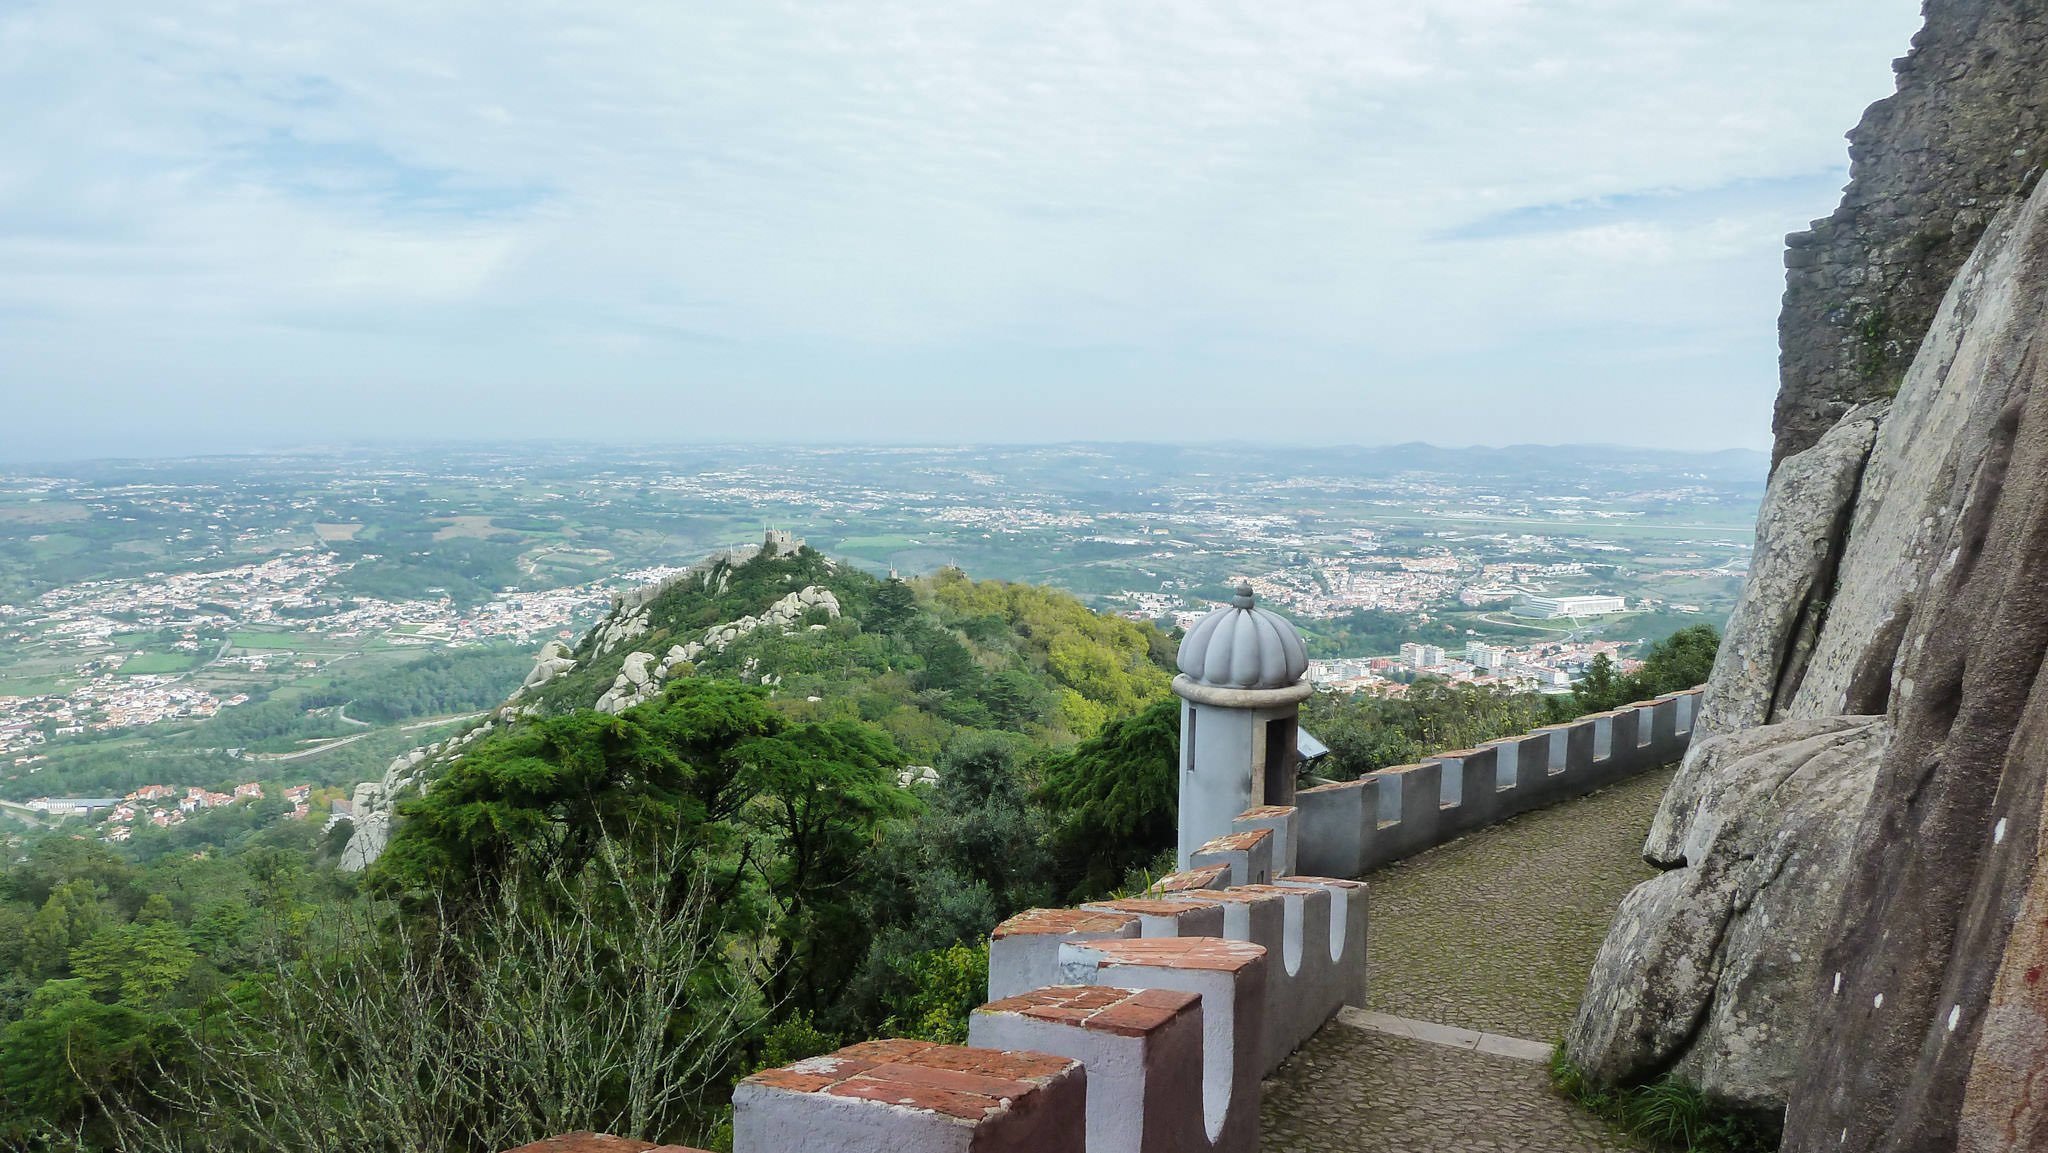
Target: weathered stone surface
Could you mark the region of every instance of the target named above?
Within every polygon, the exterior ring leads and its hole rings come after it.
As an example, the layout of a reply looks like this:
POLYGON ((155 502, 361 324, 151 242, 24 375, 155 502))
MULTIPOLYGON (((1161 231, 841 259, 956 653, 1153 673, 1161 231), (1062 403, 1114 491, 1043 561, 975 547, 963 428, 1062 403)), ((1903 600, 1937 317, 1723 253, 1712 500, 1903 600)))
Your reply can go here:
POLYGON ((1733 1105, 1770 1110, 1784 1101, 1810 1013, 1810 992, 1886 729, 1881 719, 1843 718, 1836 722, 1764 727, 1708 741, 1687 788, 1689 819, 1676 823, 1660 810, 1665 856, 1686 862, 1632 891, 1611 926, 1566 1043, 1573 1059, 1599 1080, 1622 1083, 1646 1080, 1673 1067, 1714 1097, 1733 1105))
MULTIPOLYGON (((1739 858, 1733 912, 1719 947, 1719 971, 1709 1013, 1676 1070, 1722 1104, 1769 1112, 1783 1106, 1796 1075, 1796 1063, 1812 1013, 1812 991, 1820 977, 1821 953, 1832 929, 1842 887, 1848 873, 1861 814, 1868 801, 1887 730, 1883 721, 1801 741, 1755 758, 1773 769, 1798 766, 1766 792, 1760 781, 1747 795, 1759 820, 1741 829, 1740 843, 1725 848, 1739 858)), ((1703 847, 1720 844, 1721 836, 1704 833, 1712 822, 1696 821, 1693 840, 1703 847)))
POLYGON ((2023 1050, 2024 1016, 2002 1017, 1995 1029, 1987 1019, 2007 962, 2030 965, 2032 944, 2011 934, 2019 909, 2041 899, 2034 864, 2048 764, 2048 686, 2039 681, 2048 638, 2048 374, 2042 335, 2048 328, 2048 204, 2037 191, 1998 244, 2010 249, 1986 262, 2005 282, 1984 289, 2010 297, 2009 321, 1964 332, 1956 360, 1977 359, 2011 396, 1991 424, 1976 468, 1957 478, 1960 511, 1929 551, 1937 559, 1904 631, 1890 699, 1894 731, 1866 814, 1826 962, 1829 979, 1817 992, 1820 1006, 1791 1101, 1785 1148, 1798 1153, 1955 1149, 1964 1128, 1996 1127, 2002 1094, 1990 1066, 1965 1110, 1979 1045, 1996 1064, 2023 1050))
POLYGON ((1774 418, 1776 461, 1811 446, 1849 406, 1890 393, 1914 357, 1947 286, 1998 209, 2029 186, 2042 159, 2043 110, 2048 104, 2048 5, 2039 0, 1926 0, 1926 23, 1909 56, 1897 62, 1898 94, 1872 105, 1850 137, 1851 181, 1835 214, 1788 238, 1786 294, 1780 321, 1781 387, 1774 418))
POLYGON ((1816 619, 1814 598, 1826 594, 1883 408, 1877 403, 1852 410, 1812 447, 1784 460, 1771 477, 1759 515, 1753 560, 1739 599, 1727 625, 1694 731, 1695 744, 1704 736, 1765 723, 1781 691, 1802 619, 1816 619))
POLYGON ((1678 773, 1659 806, 1643 849, 1644 860, 1665 869, 1681 867, 1688 862, 1688 844, 1696 861, 1703 846, 1711 844, 1725 820, 1749 802, 1756 788, 1773 786, 1758 775, 1763 767, 1749 759, 1788 744, 1865 727, 1868 718, 1834 717, 1746 729, 1697 740, 1689 746, 1678 773), (1695 838, 1695 824, 1704 826, 1695 838))
POLYGON ((2023 253, 2009 241, 2021 214, 2011 210, 1997 219, 1949 292, 1882 427, 1863 477, 1862 489, 1819 640, 1784 713, 1788 718, 1883 712, 1887 707, 1898 643, 1907 628, 1918 592, 1938 561, 2002 412, 2017 388, 2009 358, 2042 320, 2041 301, 2030 299, 2026 279, 2017 274, 2023 253))
MULTIPOLYGON (((2048 1067, 2048 982, 2041 977, 2048 968, 2048 855, 2038 855, 2001 962, 1972 1059, 1958 1126, 1960 1153, 2048 1148, 2048 1096, 2042 1095, 2040 1082, 2048 1067)), ((2048 837, 2048 807, 2044 807, 2036 845, 2048 837)), ((2022 747, 2037 748, 2046 734, 2029 734, 2022 747)))
POLYGON ((1570 1056, 1588 1075, 1603 1082, 1628 1083, 1646 1079, 1671 1063, 1708 1007, 1716 978, 1714 945, 1726 923, 1732 899, 1722 882, 1726 862, 1708 862, 1697 868, 1670 871, 1640 885, 1624 899, 1596 961, 1588 988, 1566 1039, 1570 1056))

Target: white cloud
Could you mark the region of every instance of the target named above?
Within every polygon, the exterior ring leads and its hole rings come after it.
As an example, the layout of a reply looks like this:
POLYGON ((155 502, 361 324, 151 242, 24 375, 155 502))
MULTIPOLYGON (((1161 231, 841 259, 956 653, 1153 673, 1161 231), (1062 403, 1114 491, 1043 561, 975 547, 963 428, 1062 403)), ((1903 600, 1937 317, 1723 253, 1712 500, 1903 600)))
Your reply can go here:
POLYGON ((1614 439, 1575 415, 1620 402, 1641 415, 1645 442, 1761 445, 1767 436, 1780 234, 1830 210, 1846 161, 1839 135, 1879 96, 1917 20, 1914 0, 1488 0, 997 4, 933 0, 824 4, 285 4, 163 0, 148 18, 93 2, 0 9, 0 364, 35 400, 7 453, 84 429, 197 429, 269 443, 318 435, 591 434, 601 406, 641 405, 635 436, 997 439, 1099 435, 1106 420, 1137 436, 1464 441, 1614 439), (408 397, 402 425, 386 407, 327 408, 335 383, 408 397), (1221 430, 1202 423, 1212 403, 1295 381, 1221 430), (1022 387, 1075 401, 1010 414, 992 390, 1022 387), (802 399, 771 429, 757 421, 767 394, 802 399), (146 369, 108 341, 148 340, 146 369))

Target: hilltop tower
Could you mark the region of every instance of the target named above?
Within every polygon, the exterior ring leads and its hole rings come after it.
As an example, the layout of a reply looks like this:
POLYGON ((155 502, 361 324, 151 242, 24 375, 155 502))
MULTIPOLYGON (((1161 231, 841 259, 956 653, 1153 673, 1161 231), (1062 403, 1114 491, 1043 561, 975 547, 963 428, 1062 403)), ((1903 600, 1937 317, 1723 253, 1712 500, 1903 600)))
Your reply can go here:
POLYGON ((1254 806, 1294 804, 1300 702, 1310 696, 1305 645, 1296 628, 1278 614, 1258 607, 1250 584, 1239 584, 1232 605, 1219 608, 1196 623, 1180 644, 1173 690, 1182 700, 1178 865, 1187 869, 1193 851, 1210 839, 1232 833, 1232 819, 1254 806))

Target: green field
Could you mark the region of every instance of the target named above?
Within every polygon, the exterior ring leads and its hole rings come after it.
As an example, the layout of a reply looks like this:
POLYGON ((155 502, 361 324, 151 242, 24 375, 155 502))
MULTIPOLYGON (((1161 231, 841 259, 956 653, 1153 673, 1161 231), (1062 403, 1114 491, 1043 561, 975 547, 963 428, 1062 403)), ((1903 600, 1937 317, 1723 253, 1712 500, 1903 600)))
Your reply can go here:
POLYGON ((236 632, 229 635, 233 647, 254 650, 297 650, 306 647, 309 638, 304 635, 273 633, 236 632))
POLYGON ((199 658, 193 654, 178 653, 146 652, 131 657, 123 663, 119 671, 123 675, 152 674, 173 674, 187 672, 199 662, 199 658))
POLYGON ((0 696, 32 697, 58 693, 77 683, 77 679, 47 676, 14 678, 0 676, 0 696))
POLYGON ((879 535, 848 537, 838 542, 838 547, 849 550, 889 552, 932 543, 928 538, 915 538, 905 535, 885 534, 879 535))

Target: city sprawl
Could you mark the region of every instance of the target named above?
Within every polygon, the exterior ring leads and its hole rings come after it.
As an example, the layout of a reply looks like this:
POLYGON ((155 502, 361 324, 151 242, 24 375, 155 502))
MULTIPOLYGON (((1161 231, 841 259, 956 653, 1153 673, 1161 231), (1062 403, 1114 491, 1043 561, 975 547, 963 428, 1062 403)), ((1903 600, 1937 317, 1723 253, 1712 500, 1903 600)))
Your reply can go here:
POLYGON ((1597 652, 1626 660, 1641 641, 1726 613, 1746 569, 1764 462, 1749 453, 1690 456, 1604 449, 1260 449, 1085 445, 1044 448, 851 449, 789 448, 416 450, 292 455, 21 469, 0 473, 0 796, 19 817, 26 802, 81 796, 89 781, 122 781, 106 807, 146 786, 202 798, 237 785, 344 786, 394 751, 503 696, 542 641, 575 639, 619 591, 672 573, 713 549, 757 538, 765 526, 789 528, 826 553, 878 572, 921 574, 954 564, 973 576, 1063 585, 1095 608, 1184 627, 1247 579, 1263 602, 1294 616, 1310 639, 1313 679, 1326 687, 1397 694, 1418 675, 1561 692, 1597 652), (455 687, 418 689, 422 666, 455 687))

